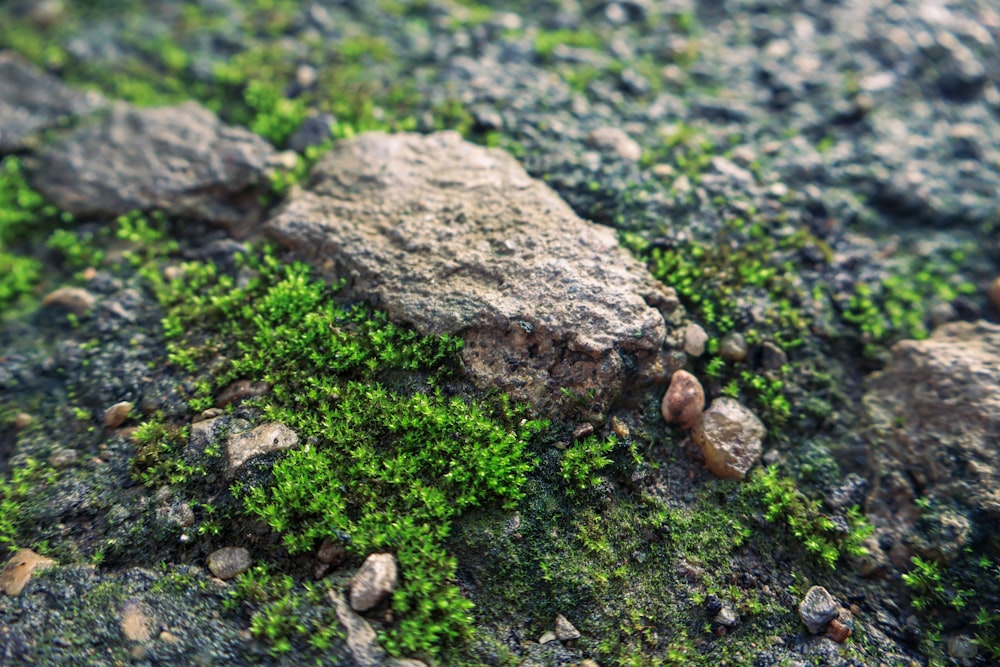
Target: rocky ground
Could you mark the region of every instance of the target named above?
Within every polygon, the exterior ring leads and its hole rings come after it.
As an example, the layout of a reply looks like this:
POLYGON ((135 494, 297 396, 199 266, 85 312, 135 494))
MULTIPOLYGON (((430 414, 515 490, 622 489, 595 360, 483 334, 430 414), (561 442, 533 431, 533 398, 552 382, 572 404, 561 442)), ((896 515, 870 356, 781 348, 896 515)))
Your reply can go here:
POLYGON ((990 665, 1000 658, 1000 135, 1000 12, 986 0, 818 2, 557 1, 529 3, 236 0, 101 3, 15 0, 0 7, 0 540, 7 562, 0 578, 0 652, 4 664, 682 665, 990 665))

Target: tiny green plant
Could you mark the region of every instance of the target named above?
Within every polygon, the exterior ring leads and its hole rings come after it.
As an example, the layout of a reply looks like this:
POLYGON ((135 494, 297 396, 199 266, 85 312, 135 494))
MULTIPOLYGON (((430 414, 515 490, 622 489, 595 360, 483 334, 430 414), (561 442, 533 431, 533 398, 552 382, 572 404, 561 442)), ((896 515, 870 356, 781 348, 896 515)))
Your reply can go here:
POLYGON ((618 442, 613 435, 602 439, 595 435, 591 435, 573 444, 564 451, 560 464, 562 477, 573 491, 582 491, 592 487, 600 482, 599 472, 611 464, 611 460, 608 456, 618 442))

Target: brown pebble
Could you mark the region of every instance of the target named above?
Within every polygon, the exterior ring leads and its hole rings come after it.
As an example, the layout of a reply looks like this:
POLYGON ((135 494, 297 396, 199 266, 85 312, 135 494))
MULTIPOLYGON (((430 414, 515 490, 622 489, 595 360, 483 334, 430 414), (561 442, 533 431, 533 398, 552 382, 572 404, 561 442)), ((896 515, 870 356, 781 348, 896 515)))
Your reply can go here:
POLYGON ((346 557, 346 549, 342 544, 328 540, 324 540, 317 552, 316 557, 322 563, 333 566, 339 565, 346 557))
POLYGON ((88 291, 82 288, 76 287, 62 287, 48 294, 43 300, 43 306, 62 306, 77 315, 84 315, 93 307, 96 302, 96 298, 88 291))
POLYGON ((673 375, 668 389, 662 401, 661 410, 663 417, 668 423, 677 422, 685 429, 691 429, 697 422, 703 411, 705 404, 704 391, 699 381, 689 372, 682 370, 678 370, 673 375))
POLYGON ((851 628, 837 619, 833 619, 828 623, 826 630, 826 635, 835 642, 842 643, 852 634, 851 628))
POLYGON ((20 412, 15 415, 14 420, 14 426, 18 429, 22 429, 26 427, 32 423, 33 417, 29 414, 25 412, 20 412))
POLYGON ((225 581, 232 579, 246 571, 250 568, 252 562, 248 550, 241 547, 223 547, 209 554, 207 558, 207 564, 213 575, 225 581))
POLYGON ((14 596, 20 595, 30 580, 34 571, 50 567, 56 564, 55 560, 43 556, 29 549, 21 549, 12 556, 0 574, 0 588, 9 595, 14 596))
POLYGON ((996 277, 991 283, 988 289, 988 298, 994 309, 998 313, 1000 313, 1000 277, 996 277))
POLYGON ((594 428, 592 424, 588 423, 583 423, 585 424, 581 424, 574 429, 573 436, 574 439, 577 440, 584 438, 594 433, 594 428))
POLYGON ((133 403, 127 401, 123 401, 113 405, 105 410, 103 417, 104 426, 109 429, 115 429, 122 425, 134 407, 133 403))
POLYGON ((144 642, 149 641, 152 635, 150 627, 151 623, 150 619, 144 612, 141 605, 135 601, 130 601, 124 605, 120 625, 123 633, 128 641, 144 642))
POLYGON ((630 429, 624 422, 614 415, 611 419, 611 428, 616 435, 621 438, 628 438, 630 434, 630 429))

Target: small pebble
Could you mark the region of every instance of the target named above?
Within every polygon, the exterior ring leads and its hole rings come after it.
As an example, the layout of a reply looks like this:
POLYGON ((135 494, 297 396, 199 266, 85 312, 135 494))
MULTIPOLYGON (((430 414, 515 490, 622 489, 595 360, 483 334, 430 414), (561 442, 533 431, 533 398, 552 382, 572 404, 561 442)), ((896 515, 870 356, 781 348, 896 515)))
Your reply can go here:
POLYGON ((616 416, 611 417, 611 428, 616 435, 621 438, 628 438, 630 434, 630 430, 626 424, 616 416))
POLYGON ((823 586, 814 586, 808 590, 798 608, 800 617, 811 634, 819 634, 829 622, 838 617, 839 613, 839 608, 835 600, 823 586))
POLYGON ((135 601, 129 601, 124 606, 120 623, 120 628, 128 641, 145 642, 150 640, 152 636, 150 628, 151 622, 149 618, 144 612, 140 604, 135 601))
POLYGON ((734 363, 742 362, 748 357, 748 345, 743 335, 737 332, 725 335, 720 342, 719 353, 724 360, 734 363))
POLYGON ((574 440, 579 440, 584 438, 594 433, 594 428, 592 424, 588 423, 583 423, 585 424, 581 424, 574 429, 573 436, 574 440))
POLYGON ((750 410, 734 399, 726 397, 721 397, 714 400, 692 429, 692 439, 701 449, 707 467, 714 474, 725 479, 743 479, 748 471, 760 460, 762 453, 762 443, 767 431, 759 418, 750 410))
POLYGON ((538 643, 544 645, 556 641, 557 638, 556 635, 553 631, 546 631, 538 638, 538 643))
POLYGON ((252 563, 248 549, 241 547, 224 547, 209 554, 207 564, 213 575, 222 580, 230 580, 248 570, 252 563))
POLYGON ((29 414, 25 412, 20 412, 15 415, 13 425, 18 429, 22 429, 26 427, 32 423, 33 417, 29 414))
POLYGON ((994 309, 1000 315, 1000 277, 998 277, 992 281, 988 289, 988 298, 994 309))
POLYGON ((234 434, 227 439, 226 454, 228 463, 227 476, 232 477, 251 459, 274 452, 291 448, 298 444, 298 436, 293 430, 282 424, 274 422, 261 425, 247 432, 234 434))
POLYGON ((587 138, 588 145, 606 153, 613 153, 625 160, 637 162, 642 158, 642 147, 622 129, 615 127, 601 127, 591 132, 587 138))
POLYGON ((127 401, 123 401, 113 405, 105 410, 103 417, 104 426, 109 429, 115 429, 122 425, 134 407, 133 403, 127 401))
POLYGON ((50 456, 48 460, 49 464, 56 469, 65 469, 78 459, 78 453, 76 450, 68 448, 61 448, 54 451, 50 456))
POLYGON ((684 349, 687 354, 693 357, 699 357, 704 353, 706 344, 708 340, 708 336, 704 329, 699 325, 694 323, 689 323, 684 330, 684 349))
POLYGON ((351 581, 350 592, 350 605, 353 610, 359 612, 367 611, 377 605, 395 590, 398 580, 396 560, 392 554, 384 553, 370 554, 362 566, 355 574, 351 581))
POLYGON ((569 620, 564 615, 560 614, 555 617, 555 637, 561 641, 570 641, 581 638, 581 634, 569 620))
POLYGON ((77 315, 82 316, 92 309, 97 299, 88 291, 82 288, 76 287, 62 287, 48 294, 43 300, 43 306, 60 306, 65 308, 77 315))
POLYGON ((20 595, 30 580, 34 571, 44 569, 55 565, 56 561, 50 558, 45 557, 29 549, 21 549, 12 556, 0 574, 0 587, 7 595, 16 596, 20 595))
POLYGON ((673 375, 668 389, 661 403, 661 411, 664 418, 668 423, 677 422, 685 429, 691 429, 701 416, 705 404, 704 391, 699 381, 689 372, 682 370, 677 370, 673 375))

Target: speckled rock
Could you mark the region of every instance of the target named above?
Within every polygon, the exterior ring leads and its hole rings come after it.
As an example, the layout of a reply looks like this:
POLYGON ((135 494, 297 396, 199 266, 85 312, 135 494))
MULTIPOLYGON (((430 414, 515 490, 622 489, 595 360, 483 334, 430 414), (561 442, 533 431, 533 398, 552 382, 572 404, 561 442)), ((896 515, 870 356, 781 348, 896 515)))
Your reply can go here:
POLYGON ((377 667, 382 664, 386 656, 385 650, 377 642, 377 635, 369 623, 350 608, 342 594, 338 591, 331 589, 328 593, 328 597, 333 605, 339 622, 346 632, 346 643, 356 664, 362 667, 377 667))
POLYGON ((799 605, 798 610, 801 619, 811 633, 816 634, 821 633, 828 623, 839 616, 839 607, 837 603, 827 590, 821 586, 814 586, 809 589, 799 605))
POLYGON ((2 51, 0 55, 0 154, 21 150, 29 146, 31 136, 45 129, 56 126, 68 118, 91 113, 105 106, 107 102, 99 95, 91 91, 74 90, 33 65, 21 55, 10 51, 2 51))
POLYGON ((678 307, 675 294, 650 276, 644 267, 619 246, 613 230, 582 220, 546 185, 529 177, 515 159, 503 151, 472 145, 451 131, 429 135, 369 133, 338 144, 313 170, 308 189, 297 193, 266 225, 272 236, 324 268, 349 279, 348 292, 387 311, 393 319, 413 324, 423 334, 458 334, 464 338, 463 361, 473 380, 480 386, 504 391, 537 407, 560 409, 561 388, 595 396, 595 403, 611 404, 625 389, 664 380, 665 370, 661 351, 667 330, 663 315, 678 307))
POLYGON ((15 596, 20 595, 30 580, 34 572, 55 565, 57 561, 41 555, 29 549, 21 549, 11 556, 0 575, 0 589, 8 595, 15 596))
POLYGON ((46 147, 33 159, 24 161, 30 184, 59 208, 81 216, 116 215, 135 210, 158 209, 170 214, 197 217, 241 231, 259 219, 261 210, 256 197, 268 187, 266 172, 275 151, 266 141, 244 129, 223 124, 214 114, 193 101, 176 106, 138 109, 120 103, 115 105, 110 114, 95 122, 87 123, 46 147))
POLYGON ((298 436, 293 430, 282 424, 274 422, 263 424, 245 432, 233 434, 227 438, 226 444, 227 468, 227 475, 231 477, 236 475, 243 466, 251 459, 278 451, 292 448, 298 444, 298 436))
POLYGON ((555 626, 554 631, 557 639, 561 641, 571 641, 581 638, 581 633, 564 615, 560 614, 555 617, 555 626))
POLYGON ((250 568, 252 562, 249 552, 245 547, 222 547, 208 555, 207 564, 213 575, 223 580, 232 579, 246 571, 250 568))
POLYGON ((352 578, 350 590, 350 600, 351 608, 359 612, 363 612, 377 605, 395 590, 398 576, 395 557, 391 554, 385 553, 370 554, 361 567, 352 578))
POLYGON ((743 479, 747 473, 760 458, 762 453, 762 441, 766 434, 765 426, 754 413, 733 398, 721 397, 715 399, 692 428, 692 439, 700 448, 705 458, 706 466, 717 476, 730 479, 743 479))

